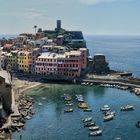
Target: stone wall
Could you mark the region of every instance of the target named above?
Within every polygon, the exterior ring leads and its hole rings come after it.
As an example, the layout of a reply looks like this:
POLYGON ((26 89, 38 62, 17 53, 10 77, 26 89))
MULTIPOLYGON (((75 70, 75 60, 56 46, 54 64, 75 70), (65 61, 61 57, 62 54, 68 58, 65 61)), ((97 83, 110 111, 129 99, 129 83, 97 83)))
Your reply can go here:
POLYGON ((2 103, 3 109, 7 112, 5 113, 10 114, 12 110, 11 111, 12 99, 12 95, 11 88, 12 90, 12 85, 10 84, 5 83, 5 79, 1 77, 0 78, 0 96, 2 103))

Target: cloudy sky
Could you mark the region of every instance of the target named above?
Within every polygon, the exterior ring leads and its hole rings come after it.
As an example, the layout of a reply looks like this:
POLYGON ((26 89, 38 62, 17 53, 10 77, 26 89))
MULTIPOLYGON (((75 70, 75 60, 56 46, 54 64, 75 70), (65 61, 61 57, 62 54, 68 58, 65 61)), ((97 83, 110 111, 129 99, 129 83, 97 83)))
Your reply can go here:
POLYGON ((23 32, 28 32, 33 33, 34 31, 33 26, 36 25, 45 29, 55 29, 56 19, 61 19, 63 28, 70 30, 82 30, 84 34, 111 34, 116 35, 114 34, 127 35, 140 35, 140 0, 0 0, 0 34, 17 34, 23 32))

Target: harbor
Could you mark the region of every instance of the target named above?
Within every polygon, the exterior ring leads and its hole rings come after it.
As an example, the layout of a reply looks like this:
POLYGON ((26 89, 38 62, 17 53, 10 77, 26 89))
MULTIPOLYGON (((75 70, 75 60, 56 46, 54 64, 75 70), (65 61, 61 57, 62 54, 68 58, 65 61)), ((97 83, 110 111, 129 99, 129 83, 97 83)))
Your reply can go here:
MULTIPOLYGON (((16 132, 12 134, 13 139, 19 139, 22 134, 22 140, 43 139, 72 139, 70 140, 79 139, 83 140, 88 139, 102 139, 106 140, 111 139, 121 138, 122 140, 132 138, 132 131, 135 135, 139 136, 139 130, 135 125, 139 118, 139 104, 140 106, 139 98, 135 95, 126 90, 119 90, 114 88, 110 88, 102 87, 96 85, 92 86, 72 85, 66 85, 64 90, 63 85, 59 84, 51 84, 48 89, 48 85, 42 87, 35 90, 31 90, 28 94, 35 101, 34 105, 35 109, 35 114, 32 119, 26 122, 24 130, 20 130, 20 132, 16 132), (92 120, 97 123, 96 124, 102 131, 102 135, 97 137, 95 136, 89 136, 90 131, 88 127, 84 127, 82 120, 83 118, 87 118, 92 116, 92 120), (115 111, 115 115, 112 120, 104 122, 104 114, 100 110, 104 105, 108 105, 112 111, 115 111), (78 102, 75 95, 82 95, 84 101, 92 110, 92 112, 85 112, 78 107, 78 102), (69 95, 67 98, 69 101, 71 96, 71 101, 72 105, 68 106, 64 103, 62 96, 65 94, 69 95), (133 111, 120 111, 121 107, 128 105, 133 105, 134 109, 133 111), (69 113, 64 113, 64 109, 71 108, 74 110, 69 113), (126 133, 126 127, 127 129, 127 136, 126 133), (33 135, 29 135, 30 132, 33 135)), ((135 140, 139 140, 136 137, 135 140)))

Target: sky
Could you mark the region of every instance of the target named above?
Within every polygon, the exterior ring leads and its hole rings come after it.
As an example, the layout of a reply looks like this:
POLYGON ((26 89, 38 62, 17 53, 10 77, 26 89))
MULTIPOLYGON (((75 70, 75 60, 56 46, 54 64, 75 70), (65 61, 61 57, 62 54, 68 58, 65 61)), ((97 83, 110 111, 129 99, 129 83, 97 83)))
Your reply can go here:
POLYGON ((48 29, 54 29, 56 26, 56 20, 61 18, 62 24, 62 28, 69 30, 81 30, 84 34, 111 35, 140 35, 140 0, 0 0, 0 34, 17 34, 25 32, 30 33, 34 33, 34 25, 37 25, 38 28, 42 28, 43 30, 48 29))

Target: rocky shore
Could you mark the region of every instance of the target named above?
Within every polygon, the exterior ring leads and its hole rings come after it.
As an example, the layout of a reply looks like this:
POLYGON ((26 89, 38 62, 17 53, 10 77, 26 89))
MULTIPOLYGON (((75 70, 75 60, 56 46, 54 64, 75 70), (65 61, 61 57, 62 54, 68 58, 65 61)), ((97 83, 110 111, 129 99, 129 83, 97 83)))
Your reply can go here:
POLYGON ((11 138, 11 133, 17 131, 19 132, 21 129, 25 129, 25 125, 26 121, 32 118, 35 113, 35 111, 33 107, 33 102, 34 104, 33 98, 27 95, 27 91, 36 87, 40 86, 41 84, 40 82, 32 81, 27 80, 29 79, 24 80, 16 78, 14 78, 13 81, 13 91, 14 97, 13 97, 15 101, 12 101, 16 103, 15 104, 13 107, 13 111, 14 110, 12 114, 6 119, 5 118, 5 123, 1 129, 0 130, 0 140, 10 140, 11 138))
POLYGON ((33 99, 31 97, 27 96, 24 94, 20 96, 19 95, 19 100, 18 107, 19 115, 11 115, 12 124, 10 130, 13 132, 17 130, 18 131, 20 131, 21 128, 24 128, 24 123, 25 125, 26 120, 31 119, 34 113, 35 113, 33 109, 33 99))

